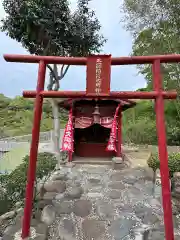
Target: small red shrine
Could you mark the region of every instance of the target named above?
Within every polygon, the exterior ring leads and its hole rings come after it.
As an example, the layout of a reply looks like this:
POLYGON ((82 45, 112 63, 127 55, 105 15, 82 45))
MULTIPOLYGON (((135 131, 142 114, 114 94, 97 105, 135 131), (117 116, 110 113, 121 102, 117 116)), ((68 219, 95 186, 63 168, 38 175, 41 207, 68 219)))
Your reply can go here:
MULTIPOLYGON (((70 111, 72 108, 72 114, 73 115, 69 114, 69 119, 72 115, 72 124, 73 128, 72 133, 72 138, 74 143, 72 146, 73 149, 70 148, 69 161, 72 161, 72 156, 82 157, 101 158, 117 156, 121 156, 121 149, 122 139, 121 135, 122 121, 122 112, 129 108, 134 106, 136 103, 132 101, 128 100, 108 100, 103 98, 101 99, 80 99, 74 100, 68 99, 64 101, 59 103, 59 106, 65 109, 70 111), (116 146, 110 146, 110 138, 112 135, 113 122, 116 121, 115 134, 113 141, 111 143, 116 146)), ((65 135, 63 138, 62 149, 67 150, 63 146, 65 139, 65 135)))

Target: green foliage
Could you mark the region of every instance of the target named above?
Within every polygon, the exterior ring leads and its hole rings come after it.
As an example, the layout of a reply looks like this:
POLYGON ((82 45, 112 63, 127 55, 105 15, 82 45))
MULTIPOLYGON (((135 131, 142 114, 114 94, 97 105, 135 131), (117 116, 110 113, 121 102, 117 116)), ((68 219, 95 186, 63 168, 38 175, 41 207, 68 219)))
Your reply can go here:
MULTIPOLYGON (((134 38, 133 49, 132 56, 141 56, 174 53, 179 53, 180 39, 180 2, 176 0, 158 1, 160 0, 150 0, 146 1, 142 0, 124 0, 122 8, 124 12, 125 18, 123 19, 126 29, 132 33, 134 38)), ((143 110, 138 107, 135 108, 136 116, 144 111, 145 117, 136 117, 133 125, 129 127, 125 126, 125 136, 131 132, 131 137, 133 142, 136 142, 137 137, 135 137, 138 133, 138 137, 142 132, 144 138, 141 142, 138 138, 137 142, 156 144, 158 139, 155 136, 155 132, 152 127, 155 123, 155 116, 153 110, 150 114, 148 106, 144 102, 139 104, 145 109, 143 110), (149 142, 147 137, 149 134, 149 142), (142 124, 142 131, 140 127, 142 124)), ((166 101, 165 107, 167 138, 167 143, 170 145, 180 145, 180 100, 174 101, 166 101)), ((180 82, 179 78, 180 72, 179 64, 173 63, 169 64, 161 64, 161 70, 163 82, 163 88, 166 90, 175 90, 180 94, 180 82)), ((150 65, 146 64, 144 65, 138 65, 139 73, 143 74, 147 82, 147 86, 146 90, 153 90, 153 80, 152 69, 150 65)), ((134 115, 126 112, 128 119, 134 115)))
POLYGON ((179 35, 180 14, 179 16, 180 8, 180 4, 179 0, 168 0, 164 1, 154 0, 124 0, 122 6, 121 4, 121 8, 123 11, 123 16, 122 20, 127 30, 132 32, 133 34, 138 35, 142 30, 151 28, 156 29, 159 24, 165 22, 171 25, 172 28, 174 28, 174 33, 178 33, 179 35))
MULTIPOLYGON (((27 157, 24 157, 23 162, 13 171, 10 174, 6 175, 2 175, 0 176, 0 180, 1 186, 3 186, 6 190, 1 200, 0 201, 0 206, 4 204, 4 206, 6 201, 7 201, 6 210, 10 208, 12 206, 18 201, 22 201, 24 199, 25 195, 25 189, 27 181, 27 173, 29 161, 29 156, 25 156, 27 157)), ((46 176, 53 171, 55 167, 57 162, 56 158, 53 154, 49 153, 40 153, 39 152, 37 161, 36 180, 41 179, 45 176, 46 176)), ((1 211, 3 211, 3 207, 2 210, 0 208, 0 212, 1 211)))
MULTIPOLYGON (((16 201, 22 199, 23 199, 25 191, 24 193, 24 190, 26 185, 27 173, 28 166, 29 162, 29 156, 27 156, 23 159, 23 163, 21 164, 13 171, 8 175, 8 179, 6 184, 6 188, 9 196, 13 196, 13 202, 14 200, 16 201)), ((37 163, 36 178, 38 179, 42 179, 43 176, 45 176, 55 168, 56 164, 56 159, 54 155, 50 153, 39 153, 38 156, 37 163)))
MULTIPOLYGON (((124 112, 123 117, 123 140, 128 143, 131 142, 137 144, 143 144, 156 145, 157 143, 156 121, 155 116, 154 105, 153 101, 139 101, 135 107, 128 110, 124 112)), ((179 145, 180 143, 180 123, 178 119, 179 118, 176 106, 174 102, 175 101, 165 101, 165 115, 166 123, 167 141, 168 145, 179 145)))
MULTIPOLYGON (((55 155, 51 153, 45 152, 43 153, 39 153, 38 155, 37 162, 36 177, 39 179, 41 179, 54 169, 56 165, 57 161, 55 155)), ((23 162, 26 166, 29 162, 29 156, 27 156, 23 159, 23 162)))
POLYGON ((123 114, 123 138, 124 142, 130 142, 138 144, 156 144, 157 142, 156 130, 155 121, 154 107, 152 102, 150 101, 139 101, 135 107, 128 110, 123 114))
POLYGON ((12 203, 10 199, 9 199, 7 194, 6 193, 3 189, 0 189, 0 215, 1 215, 9 211, 9 210, 12 206, 12 203))
POLYGON ((168 163, 170 175, 171 179, 172 178, 174 173, 177 172, 179 172, 180 170, 180 153, 173 153, 169 155, 169 159, 168 163))
MULTIPOLYGON (((180 153, 171 153, 170 155, 169 153, 168 159, 168 163, 170 178, 173 178, 173 174, 180 171, 180 153)), ((156 152, 156 154, 152 154, 150 158, 148 159, 147 163, 149 167, 153 169, 154 173, 158 168, 159 170, 160 166, 159 156, 156 152)))
POLYGON ((100 24, 94 13, 88 6, 89 0, 78 0, 76 11, 71 11, 68 0, 55 0, 49 1, 43 0, 39 1, 35 0, 4 0, 3 4, 6 15, 2 22, 2 31, 5 31, 9 36, 22 44, 31 54, 44 55, 55 55, 78 56, 88 55, 90 53, 99 52, 105 41, 103 37, 100 33, 100 24))
MULTIPOLYGON (((22 135, 30 134, 32 130, 33 116, 34 105, 34 101, 29 99, 23 99, 25 98, 19 96, 12 99, 8 98, 1 94, 0 97, 0 137, 2 137, 22 135)), ((52 130, 53 126, 52 109, 51 104, 47 99, 43 104, 43 109, 41 125, 41 131, 47 131, 52 130)), ((61 121, 63 125, 67 120, 67 113, 64 109, 60 109, 60 121, 61 121)))
MULTIPOLYGON (((156 29, 152 28, 149 28, 144 30, 140 32, 139 33, 134 42, 132 55, 138 56, 141 55, 146 55, 165 54, 177 52, 178 54, 179 50, 179 46, 180 44, 179 39, 179 35, 176 34, 171 27, 167 22, 161 22, 157 27, 156 29)), ((175 89, 179 90, 179 74, 180 72, 179 65, 175 63, 171 64, 162 64, 163 85, 164 89, 175 89)), ((144 65, 139 67, 140 71, 145 77, 147 81, 149 88, 152 89, 152 78, 153 80, 151 66, 147 65, 144 65)))
POLYGON ((158 153, 154 153, 156 154, 151 154, 151 157, 148 159, 147 163, 150 168, 152 168, 152 169, 154 172, 158 169, 160 168, 160 163, 158 153))

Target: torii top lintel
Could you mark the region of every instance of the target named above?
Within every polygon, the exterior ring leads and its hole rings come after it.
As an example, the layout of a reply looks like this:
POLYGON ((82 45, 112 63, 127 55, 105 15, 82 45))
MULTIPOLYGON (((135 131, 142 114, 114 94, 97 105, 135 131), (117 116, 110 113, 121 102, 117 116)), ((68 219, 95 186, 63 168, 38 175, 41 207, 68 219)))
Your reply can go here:
MULTIPOLYGON (((50 56, 46 56, 26 55, 6 54, 5 53, 4 58, 7 62, 11 62, 32 63, 38 63, 41 61, 45 61, 47 65, 48 64, 58 64, 77 65, 86 65, 87 63, 87 57, 66 57, 50 56)), ((155 61, 159 59, 161 63, 167 63, 180 62, 180 54, 171 54, 167 55, 163 55, 143 56, 121 57, 112 57, 111 60, 111 65, 122 65, 141 64, 151 64, 155 61)))
MULTIPOLYGON (((43 64, 57 64, 78 65, 88 65, 88 61, 89 57, 69 57, 47 56, 25 55, 4 54, 4 59, 9 62, 33 63, 39 63, 39 65, 43 66, 43 64)), ((168 55, 164 55, 142 56, 124 57, 110 58, 110 65, 117 65, 140 64, 152 64, 155 69, 154 73, 160 71, 160 63, 167 63, 180 62, 180 54, 170 54, 168 55)), ((157 91, 145 92, 133 92, 135 91, 127 92, 110 92, 106 90, 106 95, 102 91, 99 95, 106 98, 117 99, 153 99, 157 98, 159 93, 157 91)), ((39 93, 40 96, 51 98, 84 98, 89 97, 87 98, 95 97, 95 94, 90 91, 87 97, 87 92, 81 91, 77 92, 67 91, 45 91, 41 90, 39 93)), ((175 99, 177 96, 177 92, 173 91, 169 92, 161 91, 162 98, 171 99, 175 99)), ((32 98, 36 97, 36 91, 24 91, 23 96, 27 98, 32 98)), ((155 73, 154 76, 158 76, 155 73)), ((96 55, 99 56, 101 55, 96 55)))

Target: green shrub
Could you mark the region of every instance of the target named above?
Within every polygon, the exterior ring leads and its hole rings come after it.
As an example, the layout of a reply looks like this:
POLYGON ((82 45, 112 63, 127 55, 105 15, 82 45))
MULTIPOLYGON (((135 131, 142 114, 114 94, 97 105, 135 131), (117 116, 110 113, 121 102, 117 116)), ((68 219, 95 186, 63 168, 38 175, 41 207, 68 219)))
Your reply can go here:
MULTIPOLYGON (((37 162, 36 177, 40 179, 41 179, 49 173, 54 170, 55 167, 57 162, 55 155, 51 153, 46 152, 44 153, 39 153, 38 155, 37 162)), ((27 156, 23 159, 23 163, 28 164, 29 160, 29 156, 27 156)))
POLYGON ((151 154, 151 156, 148 160, 147 163, 150 168, 152 168, 152 169, 154 172, 161 167, 160 166, 160 165, 158 153, 154 153, 156 154, 151 154))
MULTIPOLYGON (((170 155, 169 153, 168 159, 168 163, 170 178, 172 178, 174 173, 180 171, 180 153, 171 153, 170 155)), ((147 163, 149 167, 153 169, 154 173, 158 168, 159 170, 160 166, 159 156, 156 152, 154 155, 153 153, 149 159, 148 159, 147 163)))
MULTIPOLYGON (((6 196, 10 205, 8 202, 8 206, 11 206, 18 201, 22 201, 24 199, 25 195, 25 191, 27 180, 27 173, 29 161, 29 156, 25 156, 22 163, 13 171, 8 175, 1 175, 0 181, 3 186, 6 190, 6 196)), ((36 173, 36 179, 41 179, 45 176, 46 176, 51 172, 53 171, 56 165, 57 161, 54 155, 55 154, 47 153, 39 153, 38 155, 36 173)), ((1 199, 0 201, 0 206, 1 204, 1 199)))
POLYGON ((171 179, 172 178, 174 173, 177 172, 179 172, 180 170, 180 153, 173 153, 169 155, 168 163, 170 175, 171 179))

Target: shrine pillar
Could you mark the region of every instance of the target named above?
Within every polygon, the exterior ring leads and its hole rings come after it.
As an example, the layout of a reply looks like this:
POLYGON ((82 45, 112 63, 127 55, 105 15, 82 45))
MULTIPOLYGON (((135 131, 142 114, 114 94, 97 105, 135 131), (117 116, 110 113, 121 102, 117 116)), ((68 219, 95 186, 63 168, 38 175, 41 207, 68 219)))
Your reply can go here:
POLYGON ((73 152, 68 152, 68 162, 72 162, 73 154, 73 152))
POLYGON ((122 155, 122 110, 120 107, 119 112, 117 119, 117 151, 116 155, 117 157, 121 157, 122 155))
POLYGON ((52 137, 53 149, 55 153, 57 161, 57 166, 55 167, 59 168, 61 160, 60 151, 60 126, 59 111, 59 107, 57 101, 53 99, 51 99, 52 110, 53 116, 53 126, 52 137))

